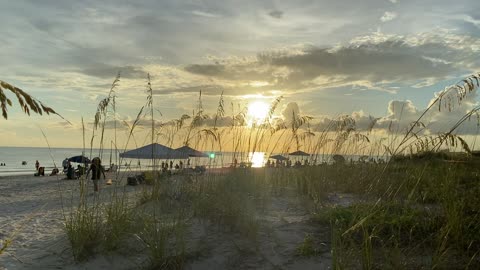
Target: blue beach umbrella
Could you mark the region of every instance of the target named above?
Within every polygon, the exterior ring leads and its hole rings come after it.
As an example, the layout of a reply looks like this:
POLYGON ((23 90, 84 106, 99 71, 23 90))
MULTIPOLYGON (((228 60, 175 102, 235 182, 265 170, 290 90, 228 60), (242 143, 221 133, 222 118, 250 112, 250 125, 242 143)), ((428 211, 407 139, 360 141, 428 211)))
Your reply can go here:
POLYGON ((90 163, 91 161, 86 157, 82 155, 78 155, 80 156, 74 156, 69 158, 68 161, 78 163, 90 163))

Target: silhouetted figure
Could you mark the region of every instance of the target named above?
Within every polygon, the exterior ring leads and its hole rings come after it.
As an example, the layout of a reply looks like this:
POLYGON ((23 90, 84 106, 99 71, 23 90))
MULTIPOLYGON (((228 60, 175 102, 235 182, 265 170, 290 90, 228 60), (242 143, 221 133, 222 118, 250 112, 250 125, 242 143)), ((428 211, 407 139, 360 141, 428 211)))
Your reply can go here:
POLYGON ((64 158, 66 159, 62 161, 62 165, 64 169, 64 171, 66 171, 68 167, 68 162, 69 164, 68 158, 64 158))
POLYGON ((90 167, 87 172, 87 179, 90 172, 91 170, 92 174, 91 180, 93 181, 94 185, 94 191, 97 192, 99 191, 98 182, 100 179, 100 178, 102 174, 105 180, 105 173, 103 167, 101 166, 101 162, 100 158, 97 157, 93 158, 90 167))
POLYGON ((44 176, 45 174, 45 168, 43 167, 39 167, 37 171, 38 172, 33 175, 35 176, 44 176))
POLYGON ((74 171, 73 167, 69 161, 67 165, 67 170, 66 175, 67 173, 67 179, 72 180, 70 179, 74 179, 74 171))
POLYGON ((59 172, 58 168, 54 167, 56 168, 53 168, 51 174, 48 176, 53 176, 58 174, 59 172))

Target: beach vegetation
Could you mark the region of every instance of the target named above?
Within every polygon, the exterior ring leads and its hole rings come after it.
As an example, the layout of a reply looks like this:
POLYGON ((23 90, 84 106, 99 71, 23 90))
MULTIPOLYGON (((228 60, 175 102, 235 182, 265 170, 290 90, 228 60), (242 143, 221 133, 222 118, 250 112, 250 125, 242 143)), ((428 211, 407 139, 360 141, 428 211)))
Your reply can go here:
MULTIPOLYGON (((290 254, 294 257, 313 258, 324 255, 327 246, 332 269, 365 269, 476 268, 480 266, 480 224, 480 184, 479 161, 464 138, 455 133, 456 129, 475 114, 479 109, 469 112, 445 132, 434 135, 423 133, 423 118, 431 109, 450 110, 478 86, 479 75, 474 75, 440 93, 423 114, 401 133, 390 133, 386 139, 371 135, 375 125, 374 119, 369 130, 357 129, 354 119, 348 116, 339 116, 321 130, 316 130, 311 126, 312 116, 293 113, 288 122, 273 118, 274 112, 283 98, 276 99, 262 118, 248 124, 248 107, 232 106, 229 125, 218 126, 219 121, 227 115, 224 98, 221 94, 215 116, 206 116, 200 94, 193 115, 183 115, 178 119, 156 126, 151 83, 148 79, 146 113, 141 109, 134 124, 130 126, 129 137, 135 140, 133 130, 141 118, 148 117, 152 122, 149 134, 152 144, 164 139, 170 146, 176 141, 193 147, 224 150, 233 147, 232 161, 216 156, 210 162, 221 165, 232 164, 229 168, 198 173, 171 174, 163 172, 156 166, 144 172, 145 184, 135 187, 135 197, 125 191, 125 180, 118 173, 107 200, 81 199, 66 217, 65 226, 74 256, 79 262, 98 252, 114 252, 121 246, 132 245, 132 238, 138 239, 149 255, 144 266, 151 269, 184 269, 197 258, 210 254, 204 248, 195 246, 192 234, 200 226, 207 226, 206 231, 222 238, 231 240, 235 249, 243 256, 263 256, 261 245, 266 236, 275 238, 282 227, 294 224, 313 226, 313 231, 299 231, 303 238, 295 243, 290 254), (253 158, 250 152, 287 153, 299 150, 309 152, 300 165, 254 168, 249 165, 253 158), (271 218, 272 213, 278 210, 303 212, 304 219, 271 218), (347 160, 353 154, 360 156, 357 160, 347 160), (362 156, 375 158, 375 162, 366 160, 362 156), (205 124, 210 119, 214 127, 205 124)), ((103 133, 106 113, 117 92, 111 92, 99 111, 98 132, 103 133)), ((152 165, 159 164, 161 160, 153 160, 152 165)), ((120 78, 116 77, 112 90, 120 78)))
POLYGON ((4 119, 8 119, 8 107, 12 107, 13 103, 12 101, 6 94, 7 91, 15 95, 18 103, 22 110, 25 114, 30 115, 30 113, 33 113, 41 115, 45 113, 47 115, 51 114, 55 114, 61 117, 53 108, 47 106, 43 103, 25 91, 15 86, 4 81, 0 80, 0 107, 2 111, 2 116, 4 119))

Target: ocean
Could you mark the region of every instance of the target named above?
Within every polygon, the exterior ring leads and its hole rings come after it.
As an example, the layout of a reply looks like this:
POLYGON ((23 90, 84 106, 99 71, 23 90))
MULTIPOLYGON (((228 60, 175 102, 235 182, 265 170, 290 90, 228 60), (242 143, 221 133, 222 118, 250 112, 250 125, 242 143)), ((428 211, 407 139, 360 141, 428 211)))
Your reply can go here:
MULTIPOLYGON (((35 165, 36 160, 39 160, 40 166, 45 167, 45 173, 49 174, 56 165, 61 171, 62 167, 62 161, 66 158, 83 154, 84 149, 76 148, 50 148, 22 147, 0 147, 0 163, 5 163, 5 166, 0 166, 0 176, 21 175, 33 174, 36 172, 35 165), (22 165, 25 160, 26 164, 22 165)), ((145 159, 141 160, 135 159, 121 159, 117 156, 115 156, 115 152, 105 148, 101 157, 103 165, 108 168, 111 162, 120 165, 121 169, 136 170, 151 168, 152 164, 150 159, 145 159)), ((234 153, 226 152, 222 153, 216 152, 207 152, 209 158, 191 158, 191 166, 203 165, 209 168, 214 168, 231 166, 234 159, 234 153)), ((268 156, 263 152, 256 152, 247 154, 235 153, 235 157, 238 161, 238 165, 242 162, 252 162, 254 167, 261 167, 265 165, 268 156)), ((91 158, 100 156, 100 152, 97 148, 92 150, 92 155, 90 155, 90 149, 85 149, 85 156, 91 158)), ((320 154, 317 158, 317 163, 326 162, 331 162, 331 158, 329 155, 321 156, 320 154)), ((360 156, 345 156, 346 160, 358 160, 360 156)), ((302 157, 291 157, 292 161, 302 160, 302 157)), ((171 160, 176 164, 181 160, 171 160)), ((157 164, 163 162, 160 159, 157 164)), ((186 161, 182 160, 186 164, 186 161)))
MULTIPOLYGON (((83 149, 73 148, 53 148, 15 147, 0 147, 0 163, 5 163, 5 166, 0 166, 0 176, 17 175, 33 174, 36 172, 35 165, 36 160, 39 160, 40 166, 45 167, 45 173, 49 174, 54 167, 54 163, 60 170, 62 167, 62 162, 65 158, 83 154, 82 153, 83 149), (21 164, 25 161, 26 165, 21 164)), ((109 160, 110 150, 104 150, 104 156, 109 160)), ((94 155, 99 155, 99 150, 93 150, 94 155)), ((86 150, 87 156, 89 156, 90 151, 86 150)))
MULTIPOLYGON (((49 174, 55 166, 61 170, 63 160, 70 157, 84 154, 90 158, 100 156, 100 152, 97 148, 92 150, 92 155, 90 155, 90 149, 86 149, 76 148, 50 148, 24 147, 0 147, 0 163, 5 163, 5 166, 0 166, 0 176, 21 175, 33 174, 36 172, 35 165, 37 159, 41 167, 45 167, 45 173, 49 174)), ((101 157, 103 165, 108 168, 108 164, 111 162, 121 166, 123 169, 127 168, 131 170, 138 170, 144 168, 151 168, 152 164, 150 159, 120 159, 117 154, 115 157, 115 152, 105 148, 101 157)), ((216 153, 211 156, 212 152, 206 152, 210 158, 191 158, 191 166, 201 165, 214 168, 231 165, 233 158, 233 153, 216 153)), ((255 163, 254 166, 261 167, 264 157, 264 152, 257 152, 254 154, 250 154, 250 159, 255 163)), ((242 156, 237 153, 238 162, 249 160, 248 156, 242 156)), ((171 160, 176 164, 181 160, 171 160)), ((160 159, 157 164, 162 163, 160 159)), ((186 166, 186 161, 182 160, 184 163, 186 166)))
MULTIPOLYGON (((37 159, 41 167, 45 167, 45 174, 49 174, 55 166, 62 171, 62 161, 66 158, 83 154, 90 158, 101 156, 99 149, 93 149, 90 156, 90 149, 72 148, 50 148, 24 147, 0 147, 0 163, 4 163, 6 166, 0 166, 0 176, 23 175, 33 174, 36 172, 35 165, 37 159)), ((109 149, 104 149, 101 157, 103 165, 108 168, 111 162, 121 166, 123 169, 127 168, 130 170, 138 170, 144 168, 151 168, 151 159, 140 160, 136 159, 120 159, 115 153, 109 149)), ((229 155, 222 155, 218 153, 212 158, 191 158, 191 166, 202 165, 210 167, 221 167, 223 159, 229 155)), ((171 160, 176 164, 181 160, 171 160)), ((161 163, 162 159, 156 162, 161 163)), ((231 154, 229 162, 232 160, 231 154)), ((183 160, 184 164, 187 161, 183 160)))

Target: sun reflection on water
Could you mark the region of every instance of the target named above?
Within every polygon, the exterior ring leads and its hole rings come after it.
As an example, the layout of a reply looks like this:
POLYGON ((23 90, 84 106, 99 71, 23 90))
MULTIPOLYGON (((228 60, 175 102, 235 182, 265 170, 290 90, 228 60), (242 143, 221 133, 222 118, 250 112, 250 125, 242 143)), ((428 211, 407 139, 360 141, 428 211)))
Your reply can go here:
POLYGON ((258 168, 259 167, 263 167, 264 165, 264 161, 265 153, 263 152, 250 152, 249 155, 249 160, 251 161, 252 165, 252 167, 258 168))

